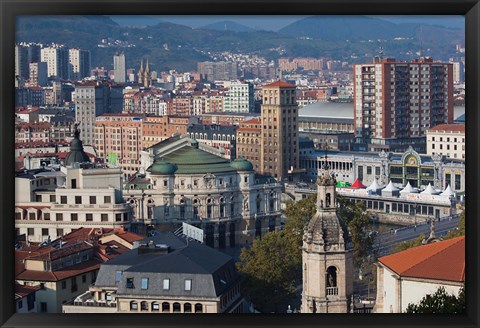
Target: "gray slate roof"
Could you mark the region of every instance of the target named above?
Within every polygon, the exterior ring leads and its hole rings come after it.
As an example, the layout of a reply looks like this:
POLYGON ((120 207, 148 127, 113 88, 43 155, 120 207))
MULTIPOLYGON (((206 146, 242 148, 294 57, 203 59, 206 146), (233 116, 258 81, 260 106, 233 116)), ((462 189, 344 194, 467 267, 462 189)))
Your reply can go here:
POLYGON ((101 265, 95 286, 115 286, 115 271, 124 271, 118 284, 117 295, 140 295, 200 298, 204 297, 215 298, 233 285, 237 283, 238 275, 232 258, 214 249, 194 241, 187 242, 184 238, 176 236, 172 233, 162 233, 139 241, 147 243, 151 240, 156 244, 167 244, 171 250, 167 253, 156 252, 139 254, 139 248, 135 248, 101 265), (185 291, 185 279, 192 279, 192 290, 185 291), (148 278, 148 289, 141 289, 141 278, 148 278), (126 288, 127 278, 133 278, 135 288, 126 288), (163 279, 170 279, 170 287, 167 291, 163 289, 163 279))

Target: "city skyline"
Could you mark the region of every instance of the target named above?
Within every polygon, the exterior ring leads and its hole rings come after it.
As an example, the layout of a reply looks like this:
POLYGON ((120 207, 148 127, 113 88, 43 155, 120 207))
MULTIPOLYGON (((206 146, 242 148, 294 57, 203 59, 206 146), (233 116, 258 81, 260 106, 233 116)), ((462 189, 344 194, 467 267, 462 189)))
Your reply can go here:
MULTIPOLYGON (((141 217, 142 220, 148 218, 149 224, 155 225, 154 221, 160 218, 167 223, 169 215, 191 215, 194 223, 203 228, 208 245, 216 248, 233 247, 245 239, 230 236, 243 234, 247 236, 246 240, 252 235, 258 237, 280 229, 280 222, 286 218, 282 216, 281 220, 277 210, 280 208, 280 190, 276 184, 282 184, 290 189, 294 201, 307 197, 311 192, 304 193, 302 184, 306 184, 308 188, 320 188, 312 183, 317 176, 323 160, 331 159, 332 173, 336 174, 336 179, 344 185, 338 186, 342 197, 351 197, 355 201, 356 199, 365 199, 365 206, 371 211, 377 213, 384 209, 382 197, 399 197, 401 204, 395 202, 395 215, 406 215, 411 217, 401 224, 413 229, 413 213, 415 213, 415 229, 417 228, 417 219, 421 218, 427 222, 441 218, 458 218, 457 212, 452 212, 453 208, 457 209, 457 201, 460 205, 465 199, 465 160, 456 156, 460 153, 453 152, 453 142, 448 148, 452 153, 445 153, 452 160, 448 165, 441 156, 446 156, 440 152, 440 160, 436 156, 439 147, 447 147, 446 144, 437 143, 429 151, 403 147, 404 143, 397 149, 387 149, 387 157, 382 157, 380 148, 375 148, 375 153, 379 153, 380 162, 376 157, 362 154, 362 151, 369 150, 367 145, 367 149, 348 149, 357 151, 359 157, 345 152, 345 156, 352 156, 352 163, 355 163, 350 169, 345 164, 349 162, 343 158, 340 138, 345 138, 345 140, 364 134, 358 132, 358 129, 349 130, 350 126, 340 128, 344 130, 334 132, 338 134, 337 141, 329 140, 336 148, 331 155, 320 148, 323 139, 327 143, 328 133, 318 133, 311 129, 313 122, 319 124, 306 113, 310 106, 318 103, 335 104, 352 104, 352 122, 347 123, 356 126, 357 115, 362 112, 363 106, 358 113, 353 108, 355 101, 361 87, 356 89, 354 85, 365 82, 366 80, 356 80, 356 73, 362 73, 354 71, 357 64, 360 70, 362 65, 372 66, 376 60, 390 60, 384 57, 382 47, 379 48, 378 53, 373 53, 372 62, 363 60, 360 62, 332 59, 330 56, 282 56, 280 50, 278 58, 268 59, 268 57, 246 54, 244 58, 241 51, 226 51, 221 59, 216 51, 213 56, 209 53, 210 59, 198 61, 198 70, 175 70, 174 65, 172 70, 164 70, 159 65, 156 67, 151 55, 134 57, 131 55, 122 58, 110 56, 112 67, 92 67, 89 65, 89 75, 86 73, 81 76, 63 72, 60 74, 47 72, 50 82, 55 81, 52 85, 53 96, 49 94, 49 86, 42 86, 37 75, 46 75, 42 72, 46 70, 35 65, 27 71, 31 76, 23 80, 20 78, 16 80, 16 86, 21 94, 23 89, 30 89, 21 95, 23 109, 17 111, 20 127, 24 128, 18 133, 19 138, 28 139, 26 132, 32 121, 20 123, 20 120, 35 120, 35 114, 38 118, 45 117, 41 110, 36 114, 35 107, 61 107, 64 112, 69 105, 75 114, 74 120, 70 122, 78 121, 82 130, 80 139, 88 141, 86 145, 98 150, 98 156, 94 154, 93 157, 101 158, 98 164, 105 165, 104 170, 109 166, 120 169, 120 181, 127 184, 115 188, 124 190, 123 199, 118 199, 118 204, 128 203, 128 206, 135 206, 135 214, 131 217, 137 219, 141 217), (249 189, 248 192, 254 192, 257 184, 265 184, 263 188, 272 188, 260 201, 253 198, 256 194, 247 197, 249 201, 235 200, 235 205, 230 210, 222 198, 204 198, 189 194, 186 199, 186 212, 182 211, 182 204, 176 194, 185 193, 181 189, 194 185, 205 192, 211 188, 222 188, 227 186, 227 176, 219 178, 219 173, 215 173, 212 178, 206 170, 202 180, 195 182, 194 179, 181 181, 181 174, 196 174, 184 171, 184 159, 192 160, 194 151, 200 160, 206 153, 214 154, 218 158, 227 159, 230 164, 222 163, 222 170, 233 169, 238 172, 238 185, 249 189), (283 149, 283 153, 299 153, 294 155, 299 157, 291 159, 290 162, 283 164, 283 172, 273 173, 260 169, 265 163, 262 160, 266 153, 275 154, 274 144, 283 140, 291 140, 287 149, 283 149), (410 200, 402 200, 402 194, 394 192, 387 196, 380 189, 382 186, 386 191, 393 180, 396 187, 401 189, 416 188, 419 189, 412 193, 425 195, 431 186, 433 193, 429 197, 439 203, 437 205, 429 206, 427 196, 412 196, 410 200), (223 226, 220 223, 209 231, 206 223, 210 219, 217 219, 217 213, 219 217, 233 215, 235 209, 243 207, 242 212, 244 223, 239 227, 229 223, 223 226), (370 203, 367 204, 369 198, 361 192, 346 190, 361 176, 366 187, 379 181, 380 175, 383 183, 380 183, 379 188, 373 193, 367 194, 373 197, 370 203), (207 78, 207 66, 221 65, 221 63, 236 63, 237 67, 231 69, 221 68, 225 78, 207 78), (171 130, 176 127, 182 131, 183 135, 180 139, 173 137, 174 133, 160 132, 160 125, 170 125, 171 130), (167 199, 167 194, 163 194, 163 191, 157 194, 154 192, 164 187, 173 188, 176 198, 167 199), (206 134, 207 127, 236 126, 236 130, 220 132, 220 127, 217 135, 214 128, 206 134), (59 103, 46 103, 59 94, 55 94, 55 83, 58 83, 62 94, 59 103), (281 131, 274 143, 272 140, 264 139, 269 130, 281 131), (391 175, 385 172, 385 166, 405 170, 401 178, 399 172, 391 175), (413 170, 408 167, 416 164, 415 174, 419 176, 417 184, 412 186, 410 181, 413 170), (252 68, 258 59, 257 67, 270 65, 276 69, 272 74, 266 70, 261 71, 260 68, 252 68), (286 99, 295 93, 295 106, 287 107, 281 105, 289 104, 286 99), (114 139, 118 137, 122 140, 119 147, 128 146, 128 151, 122 150, 118 154, 116 141, 114 139), (276 218, 257 218, 257 214, 264 215, 259 209, 265 207, 265 215, 278 215, 276 218), (414 197, 424 208, 412 210, 414 197), (245 156, 235 159, 241 147, 245 146, 245 156), (423 174, 430 174, 430 169, 435 175, 432 179, 419 178, 423 174), (256 147, 249 141, 258 138, 262 146, 256 147), (142 158, 140 158, 142 144, 150 148, 147 160, 146 148, 143 148, 142 158), (292 127, 304 138, 310 138, 307 145, 306 139, 298 139, 292 127), (111 69, 117 66, 123 78, 114 77, 117 69, 111 69), (144 73, 143 69, 145 62, 153 67, 144 73), (174 180, 164 180, 164 175, 174 175, 174 180), (249 151, 260 151, 260 157, 253 156, 249 151), (140 68, 143 83, 138 79, 137 69, 140 68), (246 136, 247 141, 240 141, 237 136, 246 136), (191 155, 184 158, 180 155, 183 151, 191 155), (134 65, 126 65, 125 62, 133 59, 134 65), (220 143, 215 141, 232 141, 235 135, 235 142, 220 143), (65 93, 71 95, 70 101, 66 101, 65 93), (455 198, 455 204, 444 200, 455 198), (44 88, 45 95, 41 96, 40 88, 44 88), (194 202, 197 198, 199 202, 197 210, 194 202), (246 213, 252 216, 248 220, 244 218, 246 213), (102 102, 99 112, 95 106, 102 102), (295 115, 285 116, 287 110, 295 115), (220 107, 224 112, 223 115, 217 112, 220 107), (308 126, 310 130, 296 130, 308 126), (284 99, 277 96, 281 94, 286 95, 284 99), (283 120, 284 125, 269 122, 281 122, 283 120), (275 115, 266 115, 267 110, 275 115), (245 172, 254 172, 254 175, 248 175, 245 172), (164 133, 159 137, 156 134, 157 132, 164 133), (34 105, 28 102, 39 101, 34 105), (317 139, 311 135, 317 133, 317 139), (123 126, 119 131, 116 126, 123 126), (267 181, 259 181, 266 177, 267 181), (249 160, 248 155, 252 155, 253 157, 249 160), (292 133, 293 139, 288 139, 292 133), (124 133, 128 133, 123 140, 124 133), (128 159, 123 157, 127 153, 128 159), (435 167, 429 165, 434 162, 435 167), (228 70, 237 70, 233 73, 228 70), (283 116, 279 114, 283 110, 283 116), (298 122, 290 125, 290 122, 298 122), (270 182, 269 178, 275 178, 270 182), (199 118, 198 122, 193 119, 199 118), (145 192, 146 189, 153 189, 145 192), (63 74, 62 78, 57 78, 63 74), (27 112, 31 110, 33 114, 27 112), (260 177, 259 173, 265 177, 260 177), (285 125, 286 120, 289 124, 285 125), (32 79, 32 85, 29 84, 32 79), (428 186, 424 182, 428 182, 428 186)), ((448 120, 438 119, 431 127, 444 123, 440 131, 446 131, 454 142, 458 136, 465 138, 465 133, 448 125, 465 125, 457 119, 459 116, 454 114, 454 106, 460 107, 465 98, 465 82, 460 69, 464 69, 463 63, 465 60, 465 45, 459 43, 455 49, 450 49, 451 53, 456 55, 447 60, 438 60, 433 56, 424 61, 423 51, 427 51, 426 49, 411 48, 412 57, 418 57, 418 70, 426 69, 420 64, 430 62, 428 70, 432 70, 431 67, 442 65, 442 85, 448 85, 448 104, 445 105, 445 114, 448 113, 448 120)), ((68 167, 66 170, 69 183, 76 178, 69 171, 74 173, 75 163, 62 162, 61 157, 52 157, 51 164, 68 167)), ((350 117, 319 115, 318 120, 323 123, 337 124, 337 126, 341 126, 341 119, 350 120, 350 117), (332 122, 325 121, 325 118, 330 118, 332 122)), ((122 311, 145 311, 144 302, 136 301, 135 306, 128 298, 124 300, 131 302, 118 307, 123 309, 122 311)), ((427 132, 430 126, 415 133, 431 146, 439 136, 432 133, 433 140, 430 140, 427 132)), ((88 176, 88 169, 94 169, 96 164, 91 167, 87 167, 92 159, 89 152, 84 159, 88 165, 80 163, 80 170, 87 172, 82 179, 88 176)), ((204 21, 189 21, 190 27, 199 28, 205 25, 202 23, 215 23, 210 17, 203 17, 204 21)), ((417 18, 411 17, 403 20, 402 17, 393 17, 389 21, 395 24, 412 23, 417 18)), ((463 17, 453 17, 443 27, 456 29, 463 17)), ((275 31, 308 16, 296 17, 283 26, 270 24, 268 28, 275 31)), ((95 302, 102 302, 102 296, 107 301, 111 295, 95 294, 101 290, 91 290, 95 302)), ((68 204, 73 200, 78 205, 75 190, 69 190, 70 193, 58 197, 68 197, 68 204)), ((56 235, 60 238, 63 234, 73 233, 75 231, 63 226, 60 232, 57 226, 56 235)), ((135 20, 134 21, 112 19, 123 26, 134 23, 137 25, 142 22, 135 20)), ((163 306, 157 303, 148 304, 148 312, 158 311, 163 306)), ((403 66, 413 64, 413 60, 396 60, 396 65, 403 66)), ((190 303, 182 304, 182 312, 193 312, 190 303)), ((169 311, 180 312, 177 303, 168 304, 169 311)), ((184 22, 183 17, 176 17, 168 21, 177 23, 184 22)), ((336 283, 329 282, 329 292, 338 287, 336 283)), ((375 83, 380 81, 386 89, 391 80, 383 81, 382 78, 375 83)), ((70 153, 74 150, 72 145, 76 145, 75 138, 71 139, 68 142, 71 142, 70 153)), ((237 19, 237 16, 225 17, 238 23, 243 22, 237 19)), ((162 46, 167 52, 173 46, 169 43, 162 46)), ((89 48, 87 51, 89 61, 94 59, 89 48)), ((205 306, 198 311, 195 309, 195 312, 207 312, 208 306, 205 306)), ((337 307, 343 311, 350 309, 350 303, 345 307, 337 307)), ((212 165, 220 165, 219 159, 212 160, 212 165)), ((154 25, 156 16, 146 20, 154 25)), ((36 166, 42 160, 29 162, 36 166)), ((278 165, 273 158, 268 164, 278 165)), ((36 169, 29 164, 28 168, 25 165, 23 169, 36 169)), ((341 297, 351 296, 350 290, 341 297)), ((432 26, 435 25, 435 17, 431 17, 432 26)), ((208 70, 213 73, 217 68, 210 67, 208 70)), ((77 189, 71 183, 67 189, 77 189)), ((139 275, 135 279, 141 279, 144 284, 143 276, 139 275)), ((419 93, 413 97, 426 97, 419 93)), ((41 196, 42 203, 46 200, 45 195, 41 196)), ((394 202, 387 204, 391 210, 394 202)), ((219 303, 220 310, 224 305, 222 301, 219 303)), ((78 47, 79 52, 87 48, 78 47)), ((22 216, 21 220, 27 220, 27 216, 22 216)), ((41 238, 45 237, 43 230, 41 231, 41 238)), ((81 300, 85 306, 87 298, 81 300)), ((68 310, 73 312, 79 311, 72 308, 68 310)), ((392 84, 399 81, 392 78, 392 84)), ((382 138, 390 138, 390 136, 382 135, 382 138)), ((116 198, 116 195, 108 195, 108 197, 116 198)), ((128 288, 129 278, 125 280, 128 288)), ((30 234, 29 230, 25 230, 26 235, 30 234)), ((40 311, 47 308, 37 307, 40 311)), ((390 59, 393 52, 387 54, 390 59)), ((435 228, 432 228, 432 234, 435 234, 435 228)), ((184 288, 187 290, 187 279, 184 288)), ((388 312, 385 306, 382 311, 388 312)), ((353 141, 346 141, 352 144, 356 143, 353 141)), ((236 307, 235 311, 243 311, 236 307)), ((42 131, 40 126, 34 126, 42 131)), ((52 202, 51 196, 47 202, 52 202)), ((58 211, 63 206, 57 206, 58 211)), ((334 127, 330 126, 330 133, 334 127)), ((315 268, 315 264, 308 264, 315 268)), ((322 286, 323 282, 316 282, 322 286)), ((64 48, 71 49, 69 45, 64 48)), ((236 289, 234 295, 238 296, 236 289)), ((108 46, 110 39, 105 44, 108 46)), ((110 221, 110 216, 105 221, 110 221)), ((101 221, 104 221, 102 213, 101 221)), ((128 220, 122 216, 122 220, 128 220)), ((162 308, 162 312, 168 312, 162 308)), ((63 141, 65 143, 68 139, 66 138, 63 141)), ((26 159, 22 158, 24 164, 26 159)), ((81 194, 89 191, 82 191, 81 194)), ((165 290, 165 280, 163 280, 165 290)), ((355 287, 357 292, 359 287, 355 287)), ((306 305, 301 306, 306 309, 306 305)), ((379 106, 382 106, 381 100, 379 106)), ((312 309, 312 305, 308 305, 312 309)))

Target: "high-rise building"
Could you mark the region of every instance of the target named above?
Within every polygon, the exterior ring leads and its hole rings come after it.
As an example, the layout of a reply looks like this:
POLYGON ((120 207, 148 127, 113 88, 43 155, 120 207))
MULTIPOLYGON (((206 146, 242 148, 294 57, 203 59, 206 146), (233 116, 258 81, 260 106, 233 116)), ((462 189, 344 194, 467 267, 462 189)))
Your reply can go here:
POLYGON ((227 90, 225 93, 224 102, 224 112, 252 112, 254 108, 254 91, 253 84, 247 83, 235 82, 230 83, 224 83, 227 90))
POLYGON ((68 74, 69 58, 68 49, 63 47, 50 47, 46 48, 41 48, 41 61, 47 63, 47 72, 49 77, 53 76, 62 79, 68 79, 68 74))
POLYGON ((88 50, 76 49, 69 49, 69 78, 75 81, 78 81, 90 75, 90 53, 88 50))
POLYGON ((107 112, 107 87, 95 81, 87 81, 89 82, 79 83, 75 85, 75 91, 73 99, 75 103, 75 108, 76 116, 75 120, 79 123, 79 127, 82 134, 84 143, 88 145, 95 145, 94 131, 95 117, 107 112))
POLYGON ((38 62, 34 63, 30 63, 29 66, 30 85, 33 86, 46 86, 48 81, 47 70, 47 63, 43 62, 38 62))
POLYGON ((114 56, 114 81, 118 83, 125 83, 126 81, 126 65, 125 54, 123 53, 116 53, 114 56))
POLYGON ((200 79, 203 81, 208 81, 213 82, 217 80, 223 81, 236 80, 238 77, 237 64, 233 62, 198 62, 198 71, 200 75, 200 79))
POLYGON ((278 81, 262 87, 263 98, 261 108, 261 122, 262 126, 261 149, 261 173, 271 175, 279 180, 283 180, 296 171, 299 167, 299 154, 298 131, 297 125, 298 121, 298 110, 296 100, 296 86, 282 81, 278 81))
POLYGON ((436 125, 453 122, 453 64, 436 62, 428 58, 422 58, 409 62, 401 62, 394 59, 387 59, 375 58, 373 63, 354 65, 354 111, 355 133, 359 150, 378 151, 382 150, 397 151, 405 151, 410 145, 419 152, 425 152, 425 139, 426 131, 436 125))
POLYGON ((237 155, 240 159, 241 156, 251 162, 253 166, 255 171, 260 172, 261 162, 261 138, 262 134, 261 129, 261 118, 254 118, 239 123, 239 126, 236 132, 237 132, 236 144, 237 150, 237 155))
POLYGON ((16 76, 20 76, 26 79, 29 78, 29 70, 28 53, 28 49, 27 47, 23 45, 19 44, 15 45, 15 74, 16 76))
POLYGON ((465 81, 465 77, 464 79, 465 74, 465 70, 464 65, 462 61, 457 61, 459 62, 451 62, 453 65, 453 81, 456 83, 460 83, 465 81))

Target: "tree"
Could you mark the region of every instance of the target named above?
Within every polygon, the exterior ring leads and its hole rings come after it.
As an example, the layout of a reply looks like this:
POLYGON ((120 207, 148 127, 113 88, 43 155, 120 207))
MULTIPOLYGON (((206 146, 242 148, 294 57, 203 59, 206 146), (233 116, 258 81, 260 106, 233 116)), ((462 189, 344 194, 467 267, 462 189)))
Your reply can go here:
POLYGON ((446 234, 444 239, 448 239, 465 235, 465 209, 461 212, 460 219, 458 225, 456 229, 450 231, 446 234))
POLYGON ((242 249, 237 267, 242 278, 241 286, 244 297, 255 304, 255 306, 265 312, 269 312, 273 310, 279 310, 277 307, 294 296, 295 289, 297 282, 298 261, 292 255, 294 247, 285 236, 284 231, 275 231, 265 234, 261 239, 256 237, 251 247, 242 249))
POLYGON ((464 287, 461 288, 459 292, 458 297, 452 294, 447 294, 443 286, 438 288, 434 295, 429 294, 424 297, 418 304, 414 304, 410 303, 405 311, 408 313, 417 313, 440 314, 438 313, 447 314, 461 314, 466 312, 465 294, 464 287))
POLYGON ((364 201, 356 203, 343 198, 344 197, 337 196, 337 213, 344 231, 346 226, 348 229, 348 233, 345 237, 346 240, 350 239, 353 247, 353 259, 356 267, 361 267, 363 263, 367 261, 367 258, 371 253, 373 246, 373 237, 369 233, 371 222, 371 215, 366 209, 364 201))
POLYGON ((406 241, 396 245, 395 250, 397 252, 406 250, 413 247, 421 246, 422 244, 422 242, 425 238, 425 234, 421 233, 416 239, 408 241, 406 241))

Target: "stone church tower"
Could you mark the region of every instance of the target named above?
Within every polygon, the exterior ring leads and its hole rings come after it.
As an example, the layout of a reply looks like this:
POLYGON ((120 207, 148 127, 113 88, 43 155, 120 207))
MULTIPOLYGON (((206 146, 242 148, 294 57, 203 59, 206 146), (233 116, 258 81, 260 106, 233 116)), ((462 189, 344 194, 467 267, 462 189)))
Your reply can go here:
POLYGON ((349 313, 351 297, 353 290, 353 265, 351 248, 344 239, 345 234, 336 213, 335 178, 328 171, 327 158, 325 164, 319 175, 317 182, 317 211, 306 227, 303 239, 302 256, 303 274, 302 313, 349 313))

